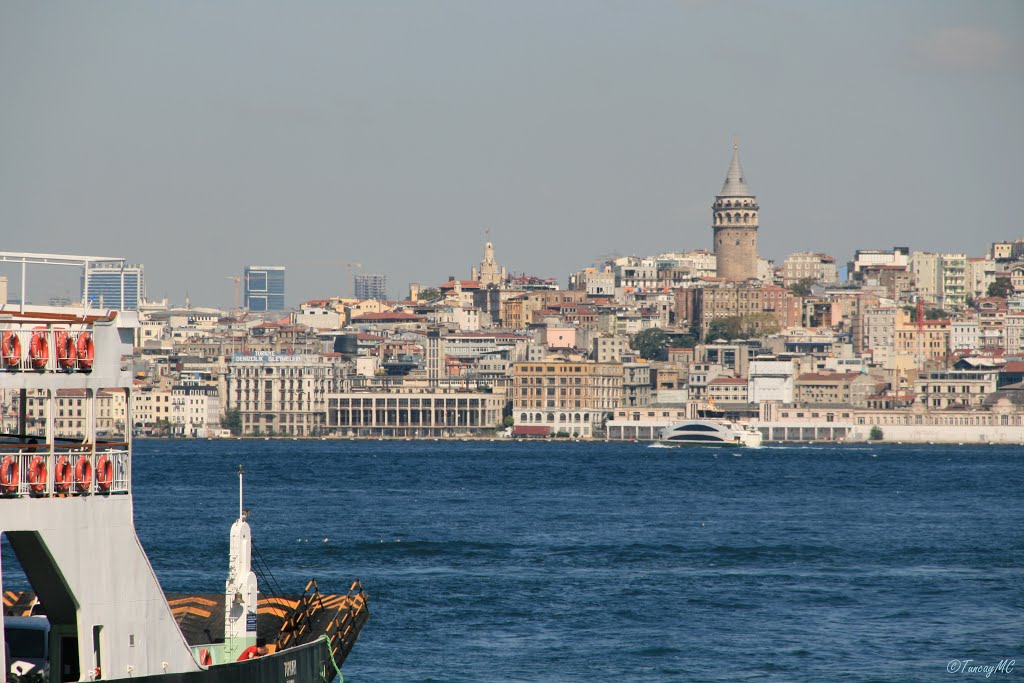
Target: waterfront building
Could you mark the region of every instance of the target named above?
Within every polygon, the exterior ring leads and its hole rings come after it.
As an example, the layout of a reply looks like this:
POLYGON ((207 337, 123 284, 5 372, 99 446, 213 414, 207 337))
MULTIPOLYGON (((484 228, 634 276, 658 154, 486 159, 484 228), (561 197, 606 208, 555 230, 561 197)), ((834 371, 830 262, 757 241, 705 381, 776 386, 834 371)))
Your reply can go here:
POLYGON ((244 306, 251 312, 281 311, 285 309, 285 266, 265 266, 251 265, 246 267, 243 274, 244 290, 244 306))
POLYGON ((182 384, 173 386, 171 393, 171 429, 174 436, 191 437, 206 437, 220 429, 220 418, 221 412, 220 397, 217 386, 196 384, 182 384))
POLYGON ((288 355, 273 353, 237 354, 228 362, 226 409, 240 412, 243 435, 256 435, 318 436, 322 433, 326 415, 326 394, 334 389, 335 357, 322 354, 288 355))
POLYGON ((738 142, 734 140, 732 158, 724 184, 713 205, 714 250, 716 257, 717 276, 729 280, 744 280, 758 277, 757 239, 759 206, 756 198, 746 185, 738 154, 738 142))
POLYGON ((591 437, 596 431, 600 433, 605 419, 619 406, 622 396, 623 374, 621 365, 616 363, 597 363, 580 358, 549 356, 541 360, 517 363, 513 366, 512 397, 513 416, 517 425, 547 427, 550 433, 564 432, 572 436, 591 437))
POLYGON ((383 301, 388 299, 387 292, 387 276, 383 274, 372 274, 362 273, 354 275, 354 297, 357 299, 366 300, 370 299, 383 301))
POLYGON ((138 310, 146 295, 143 266, 139 264, 127 265, 120 261, 88 261, 82 277, 82 300, 92 307, 122 310, 138 310))
POLYGON ((97 392, 96 413, 96 430, 97 434, 109 437, 119 437, 123 438, 126 434, 128 416, 127 405, 127 391, 122 388, 114 388, 110 389, 102 389, 97 392))
POLYGON ((172 415, 172 392, 167 389, 163 389, 153 386, 136 386, 131 393, 133 429, 136 433, 151 435, 169 435, 172 415))
POLYGON ((986 397, 996 390, 999 371, 994 369, 991 370, 948 370, 919 373, 915 386, 915 391, 923 404, 932 409, 943 409, 956 407, 973 408, 981 406, 986 397))
POLYGON ((506 399, 504 395, 484 392, 451 391, 409 389, 377 393, 361 392, 330 393, 327 397, 327 430, 338 436, 385 437, 444 437, 493 435, 500 426, 506 399))
POLYGON ((622 398, 620 405, 627 407, 647 406, 651 404, 652 400, 651 373, 651 365, 646 362, 627 362, 622 364, 623 380, 622 386, 623 390, 622 398))

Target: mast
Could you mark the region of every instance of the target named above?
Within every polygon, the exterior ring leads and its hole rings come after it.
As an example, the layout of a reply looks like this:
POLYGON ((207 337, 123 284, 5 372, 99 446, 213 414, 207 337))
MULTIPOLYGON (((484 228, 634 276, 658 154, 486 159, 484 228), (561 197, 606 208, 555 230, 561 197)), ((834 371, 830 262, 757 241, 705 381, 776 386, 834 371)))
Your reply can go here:
POLYGON ((251 565, 251 530, 247 523, 248 511, 243 508, 244 468, 240 464, 238 469, 239 483, 239 517, 232 525, 230 533, 230 547, 229 570, 225 588, 225 628, 224 651, 225 661, 234 661, 248 648, 257 644, 257 580, 251 565))

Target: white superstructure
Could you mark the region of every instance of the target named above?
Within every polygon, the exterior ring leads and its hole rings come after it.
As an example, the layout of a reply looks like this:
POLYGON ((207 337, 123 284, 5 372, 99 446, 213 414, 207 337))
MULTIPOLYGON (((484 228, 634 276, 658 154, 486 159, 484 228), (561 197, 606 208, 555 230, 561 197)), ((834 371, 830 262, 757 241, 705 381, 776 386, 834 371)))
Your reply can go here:
MULTIPOLYGON (((177 625, 134 529, 131 483, 131 430, 120 436, 97 437, 97 397, 102 390, 119 389, 130 394, 132 346, 138 324, 136 313, 89 308, 87 296, 82 307, 28 307, 25 303, 25 268, 39 263, 84 266, 91 261, 116 262, 120 259, 0 253, 0 262, 20 263, 22 271, 21 304, 0 306, 0 389, 20 407, 16 432, 0 434, 0 532, 7 538, 51 625, 51 672, 78 672, 78 680, 126 678, 201 669, 177 625), (56 397, 70 391, 81 394, 85 436, 72 440, 56 436, 56 397), (43 417, 29 421, 26 408, 30 396, 44 405, 43 417)), ((6 681, 9 674, 0 667, 0 681, 6 681)))
POLYGON ((751 426, 720 419, 699 419, 679 422, 663 429, 659 443, 672 446, 722 446, 759 447, 762 442, 762 435, 757 429, 751 426))

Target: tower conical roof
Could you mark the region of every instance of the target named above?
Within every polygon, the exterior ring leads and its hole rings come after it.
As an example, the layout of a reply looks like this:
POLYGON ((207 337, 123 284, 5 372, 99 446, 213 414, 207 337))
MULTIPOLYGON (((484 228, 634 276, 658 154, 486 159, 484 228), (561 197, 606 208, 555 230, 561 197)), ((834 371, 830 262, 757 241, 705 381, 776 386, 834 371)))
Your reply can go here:
POLYGON ((742 167, 739 159, 738 144, 738 140, 733 138, 733 153, 726 179, 718 196, 723 197, 752 197, 753 195, 747 186, 744 179, 742 167))

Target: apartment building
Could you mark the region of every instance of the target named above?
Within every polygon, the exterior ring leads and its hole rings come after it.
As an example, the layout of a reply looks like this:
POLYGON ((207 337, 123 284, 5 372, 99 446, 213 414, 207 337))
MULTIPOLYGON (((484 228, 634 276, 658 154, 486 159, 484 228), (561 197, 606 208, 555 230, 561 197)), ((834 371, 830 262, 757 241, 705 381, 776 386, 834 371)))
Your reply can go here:
POLYGON ((915 384, 915 390, 921 403, 930 408, 944 409, 954 407, 974 408, 981 406, 986 396, 996 390, 999 370, 949 370, 920 373, 915 384))
POLYGON ((783 263, 782 270, 783 285, 788 287, 802 280, 812 280, 825 284, 832 284, 838 282, 838 272, 834 258, 824 254, 809 252, 802 252, 788 255, 783 263))
POLYGON ((743 378, 725 377, 720 377, 708 382, 706 389, 707 400, 716 404, 743 403, 748 402, 748 380, 743 378))
POLYGON ((868 397, 875 393, 876 381, 869 376, 858 373, 805 373, 798 376, 795 382, 795 399, 797 404, 810 405, 849 405, 866 408, 868 397))
POLYGON ((911 266, 915 276, 917 292, 928 300, 946 309, 957 310, 966 306, 967 260, 966 254, 946 254, 923 252, 915 252, 912 257, 911 266))

